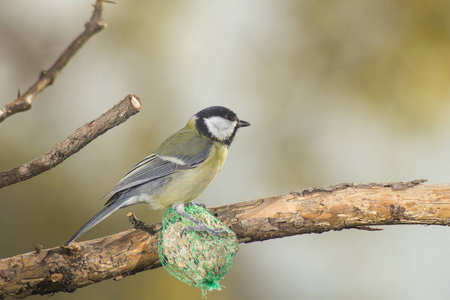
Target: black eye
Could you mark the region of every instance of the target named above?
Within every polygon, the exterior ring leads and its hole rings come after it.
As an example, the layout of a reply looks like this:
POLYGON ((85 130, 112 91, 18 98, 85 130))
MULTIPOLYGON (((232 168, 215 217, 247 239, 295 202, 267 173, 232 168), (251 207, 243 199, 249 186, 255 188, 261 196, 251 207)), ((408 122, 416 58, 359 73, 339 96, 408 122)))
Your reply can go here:
POLYGON ((228 120, 232 120, 232 115, 231 114, 227 114, 226 117, 228 120))

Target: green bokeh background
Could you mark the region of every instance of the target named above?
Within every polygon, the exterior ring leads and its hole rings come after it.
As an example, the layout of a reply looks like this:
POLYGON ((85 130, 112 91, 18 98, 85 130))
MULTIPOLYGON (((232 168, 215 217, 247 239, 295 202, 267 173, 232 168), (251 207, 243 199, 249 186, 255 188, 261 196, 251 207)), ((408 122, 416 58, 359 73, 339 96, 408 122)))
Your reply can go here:
MULTIPOLYGON (((450 2, 434 0, 307 0, 287 1, 265 0, 174 0, 170 1, 118 0, 116 4, 105 4, 104 18, 109 27, 91 39, 71 61, 54 84, 36 97, 32 110, 11 117, 0 124, 0 170, 7 170, 43 154, 83 124, 96 118, 129 93, 137 94, 143 102, 143 110, 124 124, 100 137, 56 168, 30 180, 0 190, 0 258, 31 251, 37 243, 47 248, 60 245, 103 206, 101 199, 123 175, 168 136, 183 126, 194 113, 207 106, 222 105, 229 107, 253 126, 239 131, 223 169, 210 187, 198 200, 214 206, 284 193, 303 188, 350 182, 385 182, 426 178, 431 183, 450 183, 450 2)), ((450 288, 448 280, 450 242, 448 228, 415 226, 391 226, 380 232, 348 231, 299 236, 241 246, 232 268, 222 283, 227 287, 223 291, 207 294, 209 299, 448 299, 450 288)), ((1 107, 16 98, 18 88, 24 92, 79 33, 91 15, 93 0, 62 1, 54 0, 1 0, 0 5, 0 75, 1 107)), ((201 299, 201 291, 177 281, 161 268, 135 275, 117 282, 110 280, 81 289, 71 294, 56 294, 53 299, 201 299)), ((82 237, 88 239, 115 233, 129 228, 125 215, 129 210, 147 222, 159 222, 163 212, 137 206, 116 213, 82 237)))

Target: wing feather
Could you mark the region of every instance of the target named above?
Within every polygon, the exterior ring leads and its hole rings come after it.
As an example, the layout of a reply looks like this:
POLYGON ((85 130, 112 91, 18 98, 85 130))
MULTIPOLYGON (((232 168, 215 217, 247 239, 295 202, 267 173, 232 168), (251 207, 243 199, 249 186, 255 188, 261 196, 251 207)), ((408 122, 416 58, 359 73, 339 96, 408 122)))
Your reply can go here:
POLYGON ((107 194, 104 198, 112 197, 106 204, 107 205, 114 201, 114 195, 136 186, 143 184, 147 182, 168 176, 179 170, 183 170, 195 168, 202 164, 207 158, 213 147, 213 143, 207 139, 196 134, 189 130, 188 134, 194 134, 193 138, 188 139, 187 143, 180 142, 175 134, 168 139, 152 154, 148 156, 135 166, 123 179, 118 182, 112 191, 107 194), (195 146, 196 151, 192 151, 192 146, 195 146), (161 148, 166 149, 161 152, 161 148), (172 147, 175 143, 176 147, 172 147), (166 147, 161 147, 165 144, 166 147), (177 152, 176 156, 174 152, 177 152))

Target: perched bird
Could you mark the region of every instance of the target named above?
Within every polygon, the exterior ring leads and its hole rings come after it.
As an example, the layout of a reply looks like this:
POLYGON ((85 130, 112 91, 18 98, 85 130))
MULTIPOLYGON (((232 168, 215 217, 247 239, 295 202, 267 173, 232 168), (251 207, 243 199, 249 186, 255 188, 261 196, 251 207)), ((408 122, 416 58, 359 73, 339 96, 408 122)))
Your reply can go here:
POLYGON ((141 203, 147 204, 153 209, 164 209, 171 206, 179 214, 195 223, 197 227, 189 228, 195 230, 201 230, 217 235, 217 231, 212 229, 185 213, 185 204, 193 201, 198 196, 208 187, 221 168, 225 161, 228 149, 232 142, 238 129, 242 127, 250 126, 250 123, 239 119, 235 113, 226 107, 213 106, 201 110, 190 119, 186 126, 165 140, 157 149, 134 167, 104 198, 109 198, 104 208, 83 226, 65 245, 69 245, 87 231, 110 215, 118 209, 141 203))

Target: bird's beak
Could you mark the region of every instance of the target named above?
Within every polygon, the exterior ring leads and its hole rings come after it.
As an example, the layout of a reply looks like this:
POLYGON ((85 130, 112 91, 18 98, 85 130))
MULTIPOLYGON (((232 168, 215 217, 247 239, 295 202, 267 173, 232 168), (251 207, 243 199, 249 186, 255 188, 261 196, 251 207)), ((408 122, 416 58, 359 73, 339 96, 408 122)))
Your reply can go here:
POLYGON ((252 125, 248 122, 243 120, 239 120, 238 125, 239 129, 241 127, 246 127, 252 125))

